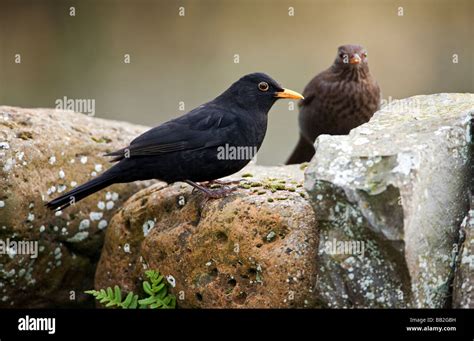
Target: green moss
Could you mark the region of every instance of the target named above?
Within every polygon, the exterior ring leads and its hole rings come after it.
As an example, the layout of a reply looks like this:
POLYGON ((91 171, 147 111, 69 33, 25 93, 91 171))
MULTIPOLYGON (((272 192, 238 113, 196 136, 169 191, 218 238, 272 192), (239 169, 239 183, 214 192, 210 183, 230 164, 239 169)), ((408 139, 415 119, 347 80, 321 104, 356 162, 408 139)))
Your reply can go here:
POLYGON ((307 168, 308 164, 308 162, 305 162, 301 164, 300 167, 301 170, 305 170, 307 168))
POLYGON ((107 137, 103 136, 99 138, 92 136, 94 137, 91 137, 92 140, 97 143, 108 143, 112 142, 112 139, 111 139, 107 137))
POLYGON ((253 174, 249 173, 246 173, 241 176, 244 178, 253 177, 253 174))

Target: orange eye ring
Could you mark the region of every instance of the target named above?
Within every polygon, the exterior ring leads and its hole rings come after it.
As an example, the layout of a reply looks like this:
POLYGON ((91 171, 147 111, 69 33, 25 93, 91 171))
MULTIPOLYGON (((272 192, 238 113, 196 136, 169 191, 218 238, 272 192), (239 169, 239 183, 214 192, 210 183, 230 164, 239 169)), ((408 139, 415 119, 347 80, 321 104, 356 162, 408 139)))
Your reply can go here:
POLYGON ((260 82, 258 85, 258 89, 261 91, 268 91, 269 89, 269 84, 265 82, 260 82))

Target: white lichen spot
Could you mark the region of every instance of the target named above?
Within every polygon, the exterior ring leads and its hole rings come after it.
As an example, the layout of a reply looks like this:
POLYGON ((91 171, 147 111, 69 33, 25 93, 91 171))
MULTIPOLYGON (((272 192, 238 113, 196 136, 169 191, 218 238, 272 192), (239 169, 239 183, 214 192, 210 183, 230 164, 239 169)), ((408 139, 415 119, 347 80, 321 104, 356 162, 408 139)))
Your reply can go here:
POLYGON ((81 221, 79 225, 79 230, 84 230, 89 228, 90 227, 90 223, 89 219, 85 219, 81 221))
POLYGON ((4 165, 3 169, 5 172, 9 172, 12 169, 16 162, 15 159, 11 158, 7 159, 4 165))
POLYGON ((9 143, 5 141, 6 142, 0 142, 0 149, 5 149, 5 150, 10 148, 10 147, 9 143))
POLYGON ((99 220, 103 217, 103 213, 101 212, 91 212, 89 215, 90 220, 92 221, 99 220))
POLYGON ((22 159, 23 161, 24 156, 24 152, 20 151, 16 153, 16 158, 21 161, 22 159))
POLYGON ((77 186, 77 182, 75 181, 71 181, 70 186, 73 187, 77 186))
POLYGON ((84 232, 79 232, 77 233, 72 237, 66 240, 69 242, 75 243, 80 242, 87 238, 89 234, 89 232, 87 231, 82 231, 84 232))
POLYGON ((113 201, 117 201, 119 198, 119 194, 115 192, 113 192, 111 196, 111 198, 113 201))
POLYGON ((112 196, 111 192, 106 192, 106 193, 105 197, 107 201, 111 200, 112 196))
POLYGON ((155 224, 156 223, 152 220, 147 220, 143 225, 143 232, 145 238, 153 228, 155 224))
POLYGON ((61 216, 62 215, 62 211, 60 210, 59 210, 55 212, 55 216, 61 216))
POLYGON ((101 230, 106 228, 108 224, 106 220, 102 219, 103 220, 100 220, 98 224, 98 228, 101 229, 101 230))
POLYGON ((83 164, 86 164, 88 159, 87 156, 83 156, 80 158, 80 162, 83 164))
POLYGON ((58 192, 59 193, 64 192, 66 189, 67 188, 66 185, 59 185, 57 190, 58 192))
POLYGON ((52 186, 47 190, 47 194, 50 195, 56 192, 56 190, 57 190, 55 186, 52 186))
POLYGON ((106 205, 107 210, 111 210, 114 206, 114 202, 112 201, 108 201, 106 205))
POLYGON ((174 288, 176 286, 176 282, 175 278, 171 275, 167 275, 169 276, 166 276, 166 278, 169 284, 174 288))
POLYGON ((65 176, 65 174, 63 170, 61 169, 58 174, 59 174, 59 178, 63 179, 65 176))
POLYGON ((125 245, 124 243, 123 249, 125 253, 130 253, 130 246, 127 242, 125 245))
POLYGON ((34 214, 30 212, 30 213, 28 214, 27 221, 31 222, 33 221, 35 217, 34 214))
POLYGON ((41 225, 39 229, 40 233, 45 231, 45 226, 43 225, 42 226, 41 225))
POLYGON ((97 176, 97 172, 93 171, 92 173, 91 171, 91 175, 92 177, 96 177, 97 176))
POLYGON ((100 164, 95 164, 95 167, 94 168, 96 172, 101 172, 102 170, 102 165, 100 164))
POLYGON ((97 205, 97 206, 100 210, 104 210, 105 206, 105 202, 103 201, 99 201, 97 205))
POLYGON ((0 201, 0 208, 6 207, 5 206, 5 202, 4 201, 0 201))

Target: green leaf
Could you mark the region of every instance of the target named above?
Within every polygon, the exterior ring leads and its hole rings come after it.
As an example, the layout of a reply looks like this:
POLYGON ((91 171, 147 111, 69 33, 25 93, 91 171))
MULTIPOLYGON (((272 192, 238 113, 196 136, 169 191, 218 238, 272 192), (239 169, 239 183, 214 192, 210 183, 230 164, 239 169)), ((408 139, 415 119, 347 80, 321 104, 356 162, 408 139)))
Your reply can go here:
POLYGON ((133 298, 134 295, 133 292, 129 292, 126 297, 124 301, 122 302, 122 306, 123 308, 127 308, 131 305, 133 298))
POLYGON ((131 303, 129 308, 132 309, 136 309, 138 305, 138 295, 134 295, 132 301, 132 303, 131 303))
POLYGON ((122 293, 121 289, 117 284, 113 288, 109 287, 98 290, 88 290, 84 292, 91 295, 98 301, 106 307, 117 307, 125 309, 135 309, 137 308, 144 309, 148 308, 153 309, 162 308, 160 309, 175 308, 176 306, 176 297, 168 293, 168 283, 164 280, 164 276, 157 271, 151 270, 144 272, 149 280, 150 281, 143 281, 142 285, 144 292, 149 296, 141 299, 140 300, 139 296, 131 292, 129 292, 122 303, 122 293))
POLYGON ((138 303, 142 305, 143 304, 148 305, 154 303, 156 299, 154 296, 150 296, 150 297, 143 299, 139 300, 138 303))
POLYGON ((114 287, 115 297, 115 301, 120 302, 122 301, 121 291, 119 287, 116 284, 114 287))
POLYGON ((145 292, 149 295, 153 295, 154 293, 150 284, 148 281, 144 281, 143 284, 143 288, 145 292))
POLYGON ((163 283, 153 289, 153 292, 156 293, 160 292, 160 290, 162 290, 165 286, 167 284, 163 283))

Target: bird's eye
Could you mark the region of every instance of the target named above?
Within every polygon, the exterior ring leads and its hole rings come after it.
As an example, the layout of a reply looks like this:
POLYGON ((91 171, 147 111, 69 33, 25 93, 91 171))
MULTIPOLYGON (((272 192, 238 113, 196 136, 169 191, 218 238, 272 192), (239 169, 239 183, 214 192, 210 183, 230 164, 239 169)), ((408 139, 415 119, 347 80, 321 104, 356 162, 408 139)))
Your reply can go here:
POLYGON ((342 60, 346 55, 345 53, 340 53, 339 56, 342 60))
POLYGON ((268 91, 269 87, 269 84, 265 82, 260 82, 258 85, 259 90, 262 91, 268 91))
POLYGON ((368 56, 367 52, 365 52, 361 55, 365 58, 368 56))

